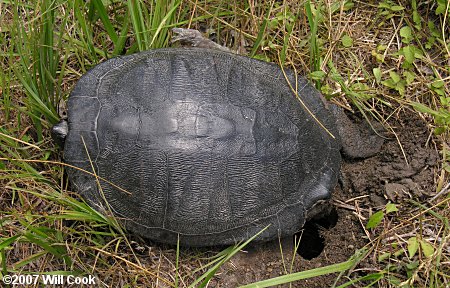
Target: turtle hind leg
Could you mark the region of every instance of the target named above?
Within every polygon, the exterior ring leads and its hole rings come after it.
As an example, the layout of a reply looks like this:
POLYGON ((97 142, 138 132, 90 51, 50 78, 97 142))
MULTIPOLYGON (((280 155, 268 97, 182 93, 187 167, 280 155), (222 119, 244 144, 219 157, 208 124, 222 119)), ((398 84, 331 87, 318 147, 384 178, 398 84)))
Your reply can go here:
POLYGON ((338 130, 341 141, 342 148, 341 152, 345 156, 352 159, 359 158, 367 158, 373 156, 379 152, 384 142, 384 138, 378 132, 383 130, 379 123, 373 123, 376 125, 370 125, 364 121, 361 123, 355 123, 349 119, 342 109, 335 107, 332 110, 335 116, 338 130))

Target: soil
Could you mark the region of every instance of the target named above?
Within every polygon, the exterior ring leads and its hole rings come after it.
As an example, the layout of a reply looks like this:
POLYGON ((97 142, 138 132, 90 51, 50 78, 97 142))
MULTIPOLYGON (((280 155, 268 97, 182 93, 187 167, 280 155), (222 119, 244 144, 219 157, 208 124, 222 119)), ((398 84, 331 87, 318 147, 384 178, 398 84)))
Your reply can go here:
MULTIPOLYGON (((241 251, 222 267, 207 287, 234 287, 295 272, 321 267, 346 261, 354 254, 357 249, 361 248, 370 241, 370 235, 364 228, 368 218, 372 213, 381 209, 389 202, 402 204, 407 199, 423 200, 431 196, 429 192, 434 190, 434 170, 438 164, 438 154, 430 141, 430 132, 426 124, 413 113, 406 110, 401 112, 391 125, 394 133, 390 133, 380 152, 374 156, 366 159, 352 160, 344 160, 342 168, 342 180, 333 195, 332 202, 338 217, 334 227, 328 229, 316 224, 312 225, 302 233, 314 240, 308 242, 302 241, 300 248, 319 255, 309 260, 294 252, 294 239, 290 238, 261 245, 248 247, 246 251, 241 251), (320 234, 324 243, 323 252, 320 246, 321 239, 316 234, 320 234), (281 245, 283 252, 279 252, 281 245), (313 250, 318 249, 318 254, 313 250)), ((338 277, 337 273, 303 280, 280 287, 331 287, 338 277)), ((370 259, 366 259, 356 267, 362 270, 374 268, 375 263, 371 263, 370 259)), ((345 277, 340 277, 337 284, 346 282, 345 277)), ((327 222, 332 225, 336 221, 332 220, 327 222)))

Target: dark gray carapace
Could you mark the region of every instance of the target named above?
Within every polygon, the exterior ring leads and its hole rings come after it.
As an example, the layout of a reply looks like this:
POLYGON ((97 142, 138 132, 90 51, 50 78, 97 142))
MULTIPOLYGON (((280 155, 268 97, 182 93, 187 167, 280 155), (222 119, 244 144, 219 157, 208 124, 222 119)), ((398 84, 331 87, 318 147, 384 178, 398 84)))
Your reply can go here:
POLYGON ((67 163, 92 172, 88 154, 99 176, 115 185, 99 180, 105 200, 101 194, 96 179, 89 174, 73 169, 68 170, 70 179, 78 191, 97 209, 105 212, 107 204, 129 230, 156 241, 175 244, 179 235, 181 245, 200 246, 232 244, 250 237, 269 226, 257 239, 262 241, 293 234, 303 226, 308 209, 321 200, 329 198, 336 184, 341 160, 339 139, 333 114, 326 108, 320 94, 305 80, 289 71, 285 71, 289 80, 305 104, 318 119, 336 138, 331 137, 304 108, 291 90, 281 69, 276 65, 221 51, 202 49, 156 49, 154 50, 111 59, 93 68, 80 79, 68 100, 68 131, 64 147, 64 158, 67 163))

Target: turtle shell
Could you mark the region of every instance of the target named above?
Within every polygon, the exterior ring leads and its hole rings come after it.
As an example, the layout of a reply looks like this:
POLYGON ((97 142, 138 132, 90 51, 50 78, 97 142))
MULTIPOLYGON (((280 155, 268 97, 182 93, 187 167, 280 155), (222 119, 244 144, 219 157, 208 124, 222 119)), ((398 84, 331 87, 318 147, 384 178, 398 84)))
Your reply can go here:
POLYGON ((324 103, 322 96, 303 78, 288 70, 283 71, 277 65, 221 51, 196 48, 170 48, 153 50, 111 59, 91 69, 78 82, 68 100, 68 118, 69 132, 65 141, 64 156, 66 162, 82 169, 68 169, 69 178, 78 192, 82 194, 92 206, 101 211, 112 211, 130 231, 159 242, 176 243, 179 235, 181 245, 200 246, 231 244, 249 238, 268 226, 257 240, 269 240, 286 235, 292 235, 302 227, 308 210, 319 201, 329 197, 336 184, 341 161, 339 140, 334 117, 324 103), (293 93, 295 88, 301 101, 293 93))

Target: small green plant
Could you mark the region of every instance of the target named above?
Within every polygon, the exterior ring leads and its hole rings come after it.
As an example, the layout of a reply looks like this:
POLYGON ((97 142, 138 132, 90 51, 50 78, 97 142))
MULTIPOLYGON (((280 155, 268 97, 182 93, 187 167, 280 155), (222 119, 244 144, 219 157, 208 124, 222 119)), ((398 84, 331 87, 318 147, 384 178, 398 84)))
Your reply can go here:
POLYGON ((387 46, 385 45, 379 44, 376 48, 376 49, 371 51, 372 56, 375 57, 376 61, 380 63, 384 63, 385 57, 384 52, 387 48, 387 46))
POLYGON ((391 213, 399 211, 396 205, 392 203, 388 203, 383 210, 378 211, 374 213, 370 216, 366 226, 367 229, 373 229, 375 228, 381 223, 385 216, 391 213))
POLYGON ((395 71, 389 71, 389 77, 387 80, 381 81, 381 84, 385 85, 385 86, 397 91, 402 96, 404 96, 406 88, 407 83, 405 79, 395 71))
MULTIPOLYGON (((405 69, 400 73, 394 70, 389 71, 389 78, 385 80, 381 81, 381 72, 379 68, 374 69, 374 75, 378 83, 380 83, 389 88, 397 91, 401 96, 405 96, 406 88, 414 82, 416 76, 413 65, 418 60, 423 59, 423 53, 416 45, 412 44, 414 37, 412 28, 408 26, 405 26, 400 29, 399 33, 401 37, 404 46, 400 48, 398 52, 393 54, 394 57, 402 56, 402 67, 405 69)), ((384 62, 384 56, 382 56, 376 52, 372 53, 380 62, 384 62)), ((381 51, 386 50, 383 45, 376 50, 381 51)))
POLYGON ((450 8, 450 3, 448 1, 444 0, 437 0, 437 6, 435 12, 436 15, 444 15, 447 10, 447 14, 450 8))
POLYGON ((348 35, 346 34, 345 33, 341 39, 341 42, 344 47, 347 48, 354 46, 353 45, 353 39, 348 35))
POLYGON ((416 254, 420 245, 422 253, 426 257, 431 257, 434 253, 434 249, 432 245, 426 241, 422 239, 420 239, 415 236, 414 237, 410 237, 407 242, 408 243, 407 247, 408 253, 409 258, 413 258, 416 254))
MULTIPOLYGON (((392 18, 402 15, 404 13, 405 7, 404 7, 396 2, 389 0, 384 0, 378 4, 378 11, 377 17, 382 18, 382 19, 383 20, 378 23, 378 27, 382 26, 392 18)), ((374 23, 376 22, 378 21, 374 21, 374 23)), ((377 20, 379 19, 374 19, 377 20)))

